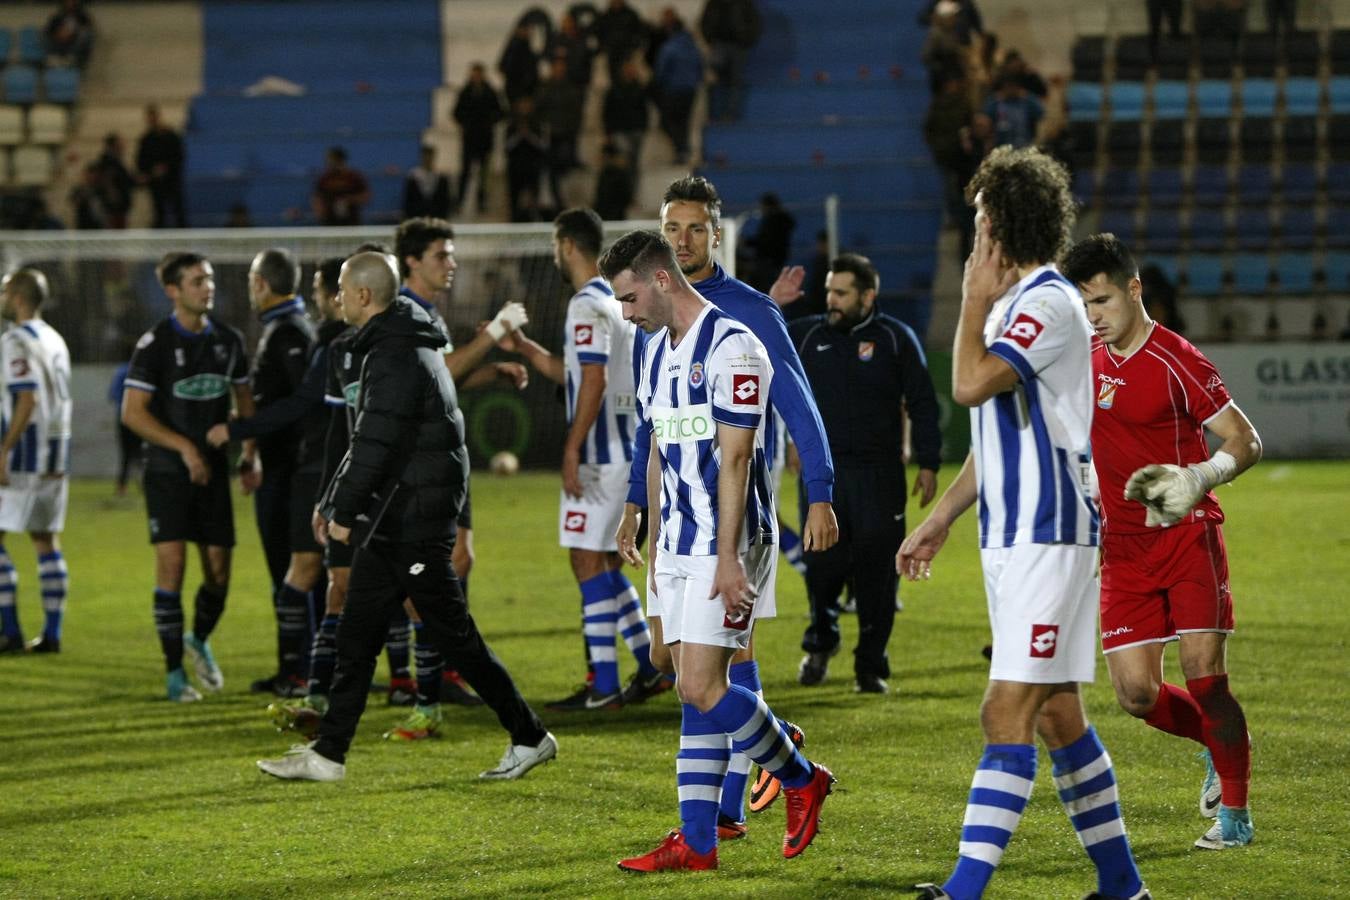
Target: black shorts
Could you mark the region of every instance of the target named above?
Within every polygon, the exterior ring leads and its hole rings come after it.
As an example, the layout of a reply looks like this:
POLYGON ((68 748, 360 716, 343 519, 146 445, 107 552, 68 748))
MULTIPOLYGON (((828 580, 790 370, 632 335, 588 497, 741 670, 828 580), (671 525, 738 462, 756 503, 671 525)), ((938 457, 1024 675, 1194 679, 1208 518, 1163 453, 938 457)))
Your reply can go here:
POLYGON ((324 567, 330 570, 340 568, 351 568, 354 550, 350 543, 343 543, 330 539, 324 549, 324 567))
POLYGON ((235 533, 228 467, 213 462, 209 484, 202 486, 191 484, 186 472, 147 471, 143 479, 151 543, 186 541, 208 546, 234 547, 235 533))
POLYGON ((289 531, 290 549, 292 553, 320 553, 323 549, 313 537, 312 518, 322 473, 318 471, 297 471, 292 475, 290 489, 290 524, 289 531))
POLYGON ((461 510, 457 517, 456 522, 458 529, 472 529, 472 523, 471 496, 471 491, 466 488, 466 493, 463 505, 461 510))

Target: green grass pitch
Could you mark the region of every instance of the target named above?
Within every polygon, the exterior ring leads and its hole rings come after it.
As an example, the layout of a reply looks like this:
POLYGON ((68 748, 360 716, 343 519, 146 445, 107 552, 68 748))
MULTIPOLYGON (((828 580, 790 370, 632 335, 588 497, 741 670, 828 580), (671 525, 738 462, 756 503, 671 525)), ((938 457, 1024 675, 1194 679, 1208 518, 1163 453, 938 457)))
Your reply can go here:
MULTIPOLYGON (((960 524, 928 583, 906 587, 891 646, 894 692, 883 699, 852 694, 848 654, 839 655, 825 685, 807 690, 794 682, 806 606, 801 580, 785 565, 779 576, 779 619, 761 624, 757 639, 767 698, 776 711, 805 727, 810 755, 830 765, 840 779, 815 845, 797 861, 781 859, 782 805, 751 817, 749 838, 723 847, 718 872, 626 877, 613 865, 619 857, 647 850, 678 820, 673 772, 679 713, 672 694, 618 713, 544 717, 561 742, 560 758, 516 783, 479 783, 475 776, 499 757, 506 738, 487 711, 451 708, 443 738, 409 746, 379 740, 398 715, 373 694, 341 784, 281 783, 257 772, 254 760, 282 753, 291 741, 272 731, 246 684, 273 669, 275 632, 249 503, 236 502, 240 537, 230 603, 213 643, 227 679, 226 693, 186 707, 167 704, 151 613, 152 561, 140 499, 115 501, 106 482, 76 483, 65 542, 73 583, 61 656, 0 657, 0 897, 512 897, 541 896, 744 897, 905 896, 911 882, 944 879, 953 861, 967 788, 982 745, 976 713, 985 678, 985 612, 971 520, 960 524)), ((1156 732, 1117 709, 1101 664, 1087 704, 1116 764, 1126 819, 1142 871, 1156 898, 1350 897, 1350 782, 1346 643, 1350 627, 1350 464, 1268 462, 1222 491, 1239 627, 1229 652, 1235 692, 1245 707, 1255 742, 1252 802, 1258 841, 1244 850, 1209 853, 1189 849, 1206 825, 1195 806, 1202 770, 1194 745, 1156 732)), ((557 478, 538 473, 475 480, 476 560, 472 608, 486 636, 536 706, 569 692, 581 673, 578 596, 555 536, 557 478)), ((1037 789, 988 893, 991 898, 1076 898, 1096 888, 1093 871, 1057 802, 1043 751, 1037 789)), ((30 636, 40 624, 34 559, 24 536, 6 542, 20 572, 20 611, 30 636)), ((846 647, 857 626, 846 616, 846 647)), ((184 595, 197 588, 194 564, 184 595)))

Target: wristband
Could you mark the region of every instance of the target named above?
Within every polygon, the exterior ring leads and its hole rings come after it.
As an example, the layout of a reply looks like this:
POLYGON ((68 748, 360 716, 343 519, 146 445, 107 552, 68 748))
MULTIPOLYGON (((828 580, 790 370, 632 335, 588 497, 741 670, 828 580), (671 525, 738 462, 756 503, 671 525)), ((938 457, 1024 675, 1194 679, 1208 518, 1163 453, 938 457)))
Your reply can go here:
POLYGON ((1204 476, 1206 491, 1231 480, 1237 475, 1237 461, 1232 455, 1223 450, 1218 450, 1209 460, 1192 466, 1204 476))

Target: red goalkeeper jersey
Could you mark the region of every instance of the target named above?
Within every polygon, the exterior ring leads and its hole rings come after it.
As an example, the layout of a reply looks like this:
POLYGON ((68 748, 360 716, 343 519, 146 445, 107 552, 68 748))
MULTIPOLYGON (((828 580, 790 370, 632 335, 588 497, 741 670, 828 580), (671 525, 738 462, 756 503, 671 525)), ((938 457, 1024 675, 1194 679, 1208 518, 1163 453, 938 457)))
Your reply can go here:
MULTIPOLYGON (((1091 439, 1103 510, 1103 532, 1110 534, 1146 532, 1144 505, 1122 497, 1126 482, 1135 470, 1150 463, 1189 465, 1210 458, 1203 427, 1233 402, 1216 368, 1193 344, 1157 323, 1141 347, 1125 358, 1116 354, 1103 343, 1094 339, 1092 362, 1096 396, 1091 439)), ((1182 522, 1205 520, 1221 522, 1224 516, 1213 493, 1209 492, 1182 522)))

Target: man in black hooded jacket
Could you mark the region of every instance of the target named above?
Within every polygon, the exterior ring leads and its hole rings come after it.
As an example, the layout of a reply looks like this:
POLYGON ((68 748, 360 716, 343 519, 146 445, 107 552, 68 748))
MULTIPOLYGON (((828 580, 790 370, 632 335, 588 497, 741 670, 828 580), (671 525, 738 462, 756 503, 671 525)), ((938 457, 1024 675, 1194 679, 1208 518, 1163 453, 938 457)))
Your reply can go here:
POLYGON ((345 321, 358 329, 351 348, 364 354, 351 445, 319 505, 329 538, 355 547, 344 615, 337 636, 338 663, 328 706, 314 743, 258 765, 263 771, 281 778, 335 782, 345 775, 344 758, 365 706, 368 689, 391 617, 409 597, 439 650, 492 709, 512 739, 498 766, 480 773, 482 779, 514 779, 556 756, 557 743, 516 689, 509 673, 483 640, 469 612, 451 561, 457 516, 467 490, 468 462, 454 384, 440 354, 446 338, 421 308, 397 294, 399 280, 390 258, 378 252, 357 253, 343 265, 339 280, 339 301, 345 321))

